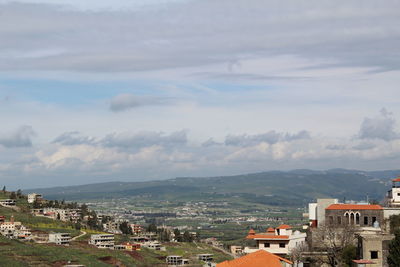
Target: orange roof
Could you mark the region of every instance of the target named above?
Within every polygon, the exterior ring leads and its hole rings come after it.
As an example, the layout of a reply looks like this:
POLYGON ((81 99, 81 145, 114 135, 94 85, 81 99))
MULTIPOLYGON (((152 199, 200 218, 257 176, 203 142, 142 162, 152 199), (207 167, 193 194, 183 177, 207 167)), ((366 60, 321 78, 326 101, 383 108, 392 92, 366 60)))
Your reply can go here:
POLYGON ((278 228, 277 226, 277 229, 291 229, 292 227, 288 225, 284 224, 282 226, 281 224, 278 228))
POLYGON ((359 260, 353 260, 354 263, 363 264, 375 264, 375 262, 368 260, 361 259, 359 260))
POLYGON ((221 263, 217 264, 217 267, 282 267, 281 261, 291 264, 293 264, 292 262, 286 259, 280 257, 268 252, 263 250, 259 250, 259 251, 252 253, 251 253, 247 255, 230 261, 225 261, 221 263))
POLYGON ((333 204, 326 208, 326 210, 382 210, 382 208, 380 205, 376 205, 358 204, 333 204))
POLYGON ((249 230, 248 235, 254 235, 255 233, 256 232, 252 229, 250 229, 250 232, 249 230))
POLYGON ((289 236, 287 235, 279 235, 263 234, 256 234, 254 235, 249 235, 245 238, 248 239, 273 239, 288 240, 289 238, 289 236))
POLYGON ((394 182, 400 182, 400 176, 392 180, 394 182))
POLYGON ((275 229, 271 227, 270 226, 267 230, 267 233, 275 233, 275 229))

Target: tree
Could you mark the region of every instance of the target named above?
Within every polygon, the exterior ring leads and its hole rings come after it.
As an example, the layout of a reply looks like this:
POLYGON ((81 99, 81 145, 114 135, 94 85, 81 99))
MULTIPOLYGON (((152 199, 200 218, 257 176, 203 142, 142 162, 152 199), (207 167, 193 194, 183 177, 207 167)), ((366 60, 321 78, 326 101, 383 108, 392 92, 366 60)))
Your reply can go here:
POLYGON ((308 247, 306 243, 305 244, 304 242, 299 245, 298 245, 290 251, 290 256, 289 254, 290 260, 295 264, 292 266, 298 266, 299 264, 300 263, 304 261, 303 253, 308 251, 308 247))
POLYGON ((389 254, 387 258, 387 261, 390 267, 393 267, 400 266, 400 229, 397 229, 395 233, 395 237, 389 244, 389 254))
POLYGON ((154 224, 149 224, 147 228, 148 233, 149 232, 153 232, 156 233, 157 231, 157 226, 154 224))
POLYGON ((127 221, 125 221, 121 223, 119 227, 119 228, 123 234, 128 235, 132 235, 132 230, 130 226, 127 221))
POLYGON ((193 236, 187 231, 185 231, 183 235, 183 242, 193 242, 193 236))
POLYGON ((11 192, 10 197, 10 199, 16 199, 17 197, 15 192, 11 192))
POLYGON ((178 229, 174 229, 174 233, 175 239, 177 242, 182 242, 182 238, 179 230, 178 229))
POLYGON ((311 231, 312 245, 311 249, 314 251, 320 251, 326 253, 318 257, 318 261, 322 264, 326 264, 333 267, 338 266, 346 266, 349 254, 353 253, 354 244, 356 240, 355 233, 355 228, 351 225, 346 224, 341 226, 327 225, 321 225, 311 231))
POLYGON ((6 186, 4 184, 2 191, 4 194, 6 191, 6 186))
POLYGON ((19 199, 20 198, 22 197, 22 193, 21 189, 18 189, 16 195, 19 199))

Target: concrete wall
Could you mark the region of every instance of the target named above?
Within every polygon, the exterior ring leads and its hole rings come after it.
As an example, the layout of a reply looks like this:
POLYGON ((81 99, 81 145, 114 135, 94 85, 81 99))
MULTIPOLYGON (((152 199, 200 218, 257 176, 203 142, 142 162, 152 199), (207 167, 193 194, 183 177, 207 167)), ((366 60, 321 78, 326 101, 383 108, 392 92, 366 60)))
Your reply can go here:
POLYGON ((338 199, 317 199, 317 215, 318 225, 324 224, 325 222, 325 209, 331 205, 333 204, 337 204, 338 203, 338 199))

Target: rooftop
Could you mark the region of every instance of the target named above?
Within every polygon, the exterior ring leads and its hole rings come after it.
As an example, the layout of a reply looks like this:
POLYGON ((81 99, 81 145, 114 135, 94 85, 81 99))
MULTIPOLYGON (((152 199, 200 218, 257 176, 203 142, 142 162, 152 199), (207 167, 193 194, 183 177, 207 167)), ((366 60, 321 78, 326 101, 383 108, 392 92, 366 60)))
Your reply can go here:
POLYGON ((379 205, 360 204, 333 204, 326 208, 326 210, 382 210, 383 208, 379 205))
POLYGON ((251 253, 247 255, 230 261, 225 261, 221 263, 217 264, 217 267, 249 267, 247 266, 256 267, 280 267, 282 266, 281 262, 285 262, 290 264, 294 264, 292 262, 286 259, 280 257, 268 252, 263 250, 259 250, 259 251, 252 253, 251 253))

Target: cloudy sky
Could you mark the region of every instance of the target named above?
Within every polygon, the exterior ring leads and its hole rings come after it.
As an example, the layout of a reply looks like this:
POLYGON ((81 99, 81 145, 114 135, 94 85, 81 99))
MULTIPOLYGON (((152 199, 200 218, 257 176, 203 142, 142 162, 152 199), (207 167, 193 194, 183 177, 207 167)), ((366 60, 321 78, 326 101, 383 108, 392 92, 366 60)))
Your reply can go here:
POLYGON ((44 187, 110 181, 133 181, 188 176, 226 175, 271 170, 347 168, 368 170, 399 169, 400 161, 400 1, 252 0, 56 0, 0 0, 0 183, 12 188, 44 187))

